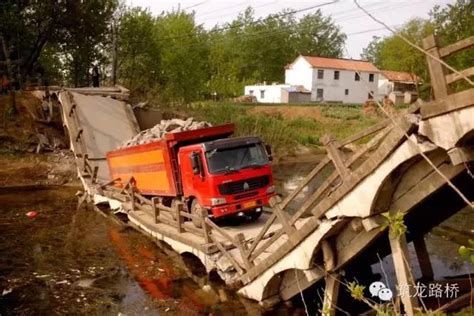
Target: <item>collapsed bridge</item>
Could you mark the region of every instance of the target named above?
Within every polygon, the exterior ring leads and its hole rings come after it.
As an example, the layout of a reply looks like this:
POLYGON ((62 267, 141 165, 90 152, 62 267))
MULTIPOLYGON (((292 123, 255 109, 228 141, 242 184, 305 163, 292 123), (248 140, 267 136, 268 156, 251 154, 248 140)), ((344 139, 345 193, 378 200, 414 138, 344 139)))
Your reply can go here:
MULTIPOLYGON (((415 228, 410 235, 394 239, 390 237, 388 242, 395 266, 398 285, 414 283, 406 243, 413 239, 422 272, 428 279, 432 276, 423 236, 436 224, 472 202, 474 195, 474 181, 470 172, 474 158, 474 88, 450 94, 448 84, 461 78, 453 75, 439 76, 441 64, 429 59, 430 71, 437 100, 413 108, 407 113, 384 121, 345 140, 337 140, 328 134, 321 139, 328 153, 291 194, 284 199, 274 198, 271 202, 271 209, 257 221, 236 227, 220 227, 207 218, 207 213, 200 214, 203 228, 197 228, 187 221, 197 215, 185 212, 179 207, 171 208, 140 194, 126 178, 121 180, 127 183, 122 189, 114 186, 105 161, 105 154, 137 134, 141 130, 131 107, 123 101, 129 92, 121 88, 76 90, 70 89, 58 91, 64 125, 70 135, 70 146, 75 155, 79 175, 89 198, 95 204, 107 203, 113 211, 126 214, 131 224, 156 239, 167 243, 180 254, 190 253, 199 258, 208 272, 216 271, 226 283, 236 288, 241 295, 271 305, 281 300, 287 300, 320 280, 325 280, 325 306, 336 306, 341 272, 354 259, 364 254, 370 246, 387 234, 383 213, 404 213, 407 221, 415 228), (346 150, 347 146, 363 140, 356 152, 346 150)), ((401 297, 405 312, 411 314, 420 305, 415 297, 401 297)), ((439 49, 432 43, 434 48, 447 56, 474 43, 473 38, 461 45, 439 49)), ((466 300, 471 295, 470 288, 464 295, 466 300)))

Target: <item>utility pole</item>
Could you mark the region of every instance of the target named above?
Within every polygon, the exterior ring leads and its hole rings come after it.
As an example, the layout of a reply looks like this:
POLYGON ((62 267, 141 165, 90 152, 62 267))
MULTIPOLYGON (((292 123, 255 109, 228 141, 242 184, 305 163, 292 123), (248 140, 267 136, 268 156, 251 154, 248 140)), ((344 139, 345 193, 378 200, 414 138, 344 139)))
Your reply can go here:
POLYGON ((117 21, 114 20, 112 23, 112 72, 112 84, 116 86, 117 76, 117 27, 117 21))

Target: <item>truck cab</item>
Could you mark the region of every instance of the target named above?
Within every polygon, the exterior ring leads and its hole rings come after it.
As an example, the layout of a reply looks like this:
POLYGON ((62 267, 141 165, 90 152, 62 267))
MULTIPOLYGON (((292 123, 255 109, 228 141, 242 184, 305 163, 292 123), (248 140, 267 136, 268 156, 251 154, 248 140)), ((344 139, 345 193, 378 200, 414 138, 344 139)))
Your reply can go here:
POLYGON ((269 198, 275 194, 270 163, 271 155, 269 148, 265 146, 258 137, 240 137, 236 138, 225 138, 181 147, 178 152, 178 162, 181 174, 183 195, 188 205, 188 209, 192 212, 201 207, 207 209, 210 217, 218 218, 234 214, 240 216, 249 216, 255 220, 261 215, 264 205, 268 205, 269 198))

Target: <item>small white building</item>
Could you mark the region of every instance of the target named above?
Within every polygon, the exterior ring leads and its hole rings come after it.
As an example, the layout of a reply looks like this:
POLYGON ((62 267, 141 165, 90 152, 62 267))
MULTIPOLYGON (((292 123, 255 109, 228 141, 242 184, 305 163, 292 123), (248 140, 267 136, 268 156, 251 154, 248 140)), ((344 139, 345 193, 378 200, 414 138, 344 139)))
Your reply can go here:
POLYGON ((245 86, 244 90, 244 94, 250 96, 254 96, 259 103, 282 103, 282 89, 292 87, 288 84, 276 84, 268 85, 265 84, 261 85, 255 85, 245 86))
POLYGON ((378 89, 379 97, 382 98, 386 96, 396 104, 409 104, 413 102, 417 99, 417 85, 421 84, 421 79, 415 74, 407 72, 393 71, 381 70, 378 85, 378 89))
POLYGON ((371 63, 367 61, 346 59, 306 56, 300 55, 294 62, 286 66, 285 75, 285 83, 291 85, 300 85, 311 92, 311 101, 326 102, 359 103, 363 103, 370 98, 370 93, 377 95, 378 91, 378 79, 380 71, 371 63))

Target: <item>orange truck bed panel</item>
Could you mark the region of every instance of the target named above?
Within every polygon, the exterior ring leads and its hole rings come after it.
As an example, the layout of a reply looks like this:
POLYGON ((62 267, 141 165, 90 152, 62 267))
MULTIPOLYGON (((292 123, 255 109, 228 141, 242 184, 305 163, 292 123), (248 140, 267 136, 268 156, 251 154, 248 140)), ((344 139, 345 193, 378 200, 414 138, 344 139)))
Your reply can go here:
POLYGON ((176 161, 177 157, 177 145, 195 143, 222 138, 229 136, 234 132, 234 124, 225 124, 217 126, 175 133, 166 134, 163 140, 157 140, 147 144, 133 146, 108 152, 107 158, 111 179, 120 179, 116 186, 122 187, 133 177, 135 186, 141 194, 147 195, 170 196, 176 196, 181 192, 180 183, 180 174, 177 164, 173 165, 171 161, 176 161))
POLYGON ((141 194, 151 195, 172 196, 176 196, 176 186, 170 160, 170 152, 165 141, 157 141, 152 143, 135 146, 110 152, 107 154, 107 158, 110 172, 112 179, 120 178, 119 186, 122 186, 133 177, 136 186, 139 190, 141 194))

